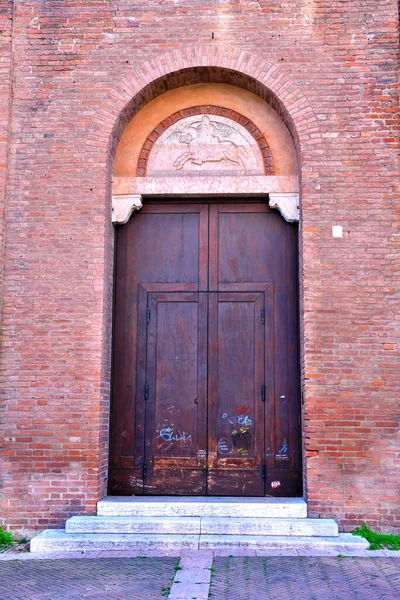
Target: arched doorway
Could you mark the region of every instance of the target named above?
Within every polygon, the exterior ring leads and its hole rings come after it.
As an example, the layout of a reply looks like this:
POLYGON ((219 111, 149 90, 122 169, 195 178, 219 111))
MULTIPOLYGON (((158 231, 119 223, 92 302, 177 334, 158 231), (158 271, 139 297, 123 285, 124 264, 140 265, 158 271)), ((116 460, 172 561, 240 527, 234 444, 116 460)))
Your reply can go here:
POLYGON ((207 84, 188 91, 191 86, 175 89, 173 101, 165 94, 144 107, 127 126, 117 149, 114 184, 114 222, 126 223, 117 229, 116 244, 112 406, 109 493, 114 494, 264 496, 293 496, 301 494, 300 424, 298 379, 297 226, 284 220, 271 206, 278 206, 288 220, 295 221, 298 207, 296 154, 288 130, 273 108, 264 102, 264 122, 259 97, 232 86, 207 84), (206 103, 202 98, 217 98, 223 93, 224 105, 206 103), (193 104, 187 91, 196 93, 197 104, 193 104))

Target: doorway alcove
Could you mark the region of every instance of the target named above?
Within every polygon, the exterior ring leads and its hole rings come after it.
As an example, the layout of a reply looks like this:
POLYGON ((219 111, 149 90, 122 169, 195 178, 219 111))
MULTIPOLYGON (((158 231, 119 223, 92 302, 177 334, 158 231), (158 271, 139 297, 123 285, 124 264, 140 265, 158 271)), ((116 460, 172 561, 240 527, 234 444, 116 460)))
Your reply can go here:
POLYGON ((281 496, 301 495, 300 410, 298 384, 297 225, 299 208, 297 152, 287 117, 273 98, 249 79, 236 74, 233 86, 228 71, 188 70, 183 77, 163 81, 164 93, 142 99, 142 107, 124 120, 115 154, 113 185, 113 221, 116 225, 116 243, 112 405, 109 486, 110 494, 281 496))

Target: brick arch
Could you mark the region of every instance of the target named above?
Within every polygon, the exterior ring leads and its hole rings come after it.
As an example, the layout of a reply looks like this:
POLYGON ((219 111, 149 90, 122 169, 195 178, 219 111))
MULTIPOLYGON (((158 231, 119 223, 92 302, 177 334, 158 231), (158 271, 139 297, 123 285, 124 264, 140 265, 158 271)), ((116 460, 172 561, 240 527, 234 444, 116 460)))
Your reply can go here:
POLYGON ((180 48, 158 56, 143 63, 128 74, 105 96, 92 121, 87 141, 88 160, 99 168, 109 167, 107 171, 108 181, 111 181, 111 167, 118 143, 125 127, 142 106, 167 90, 201 81, 230 83, 249 90, 263 98, 278 113, 291 133, 297 151, 299 162, 303 165, 310 165, 303 172, 303 176, 313 172, 312 164, 317 156, 319 163, 323 157, 323 143, 318 121, 307 98, 292 79, 277 65, 245 50, 210 45, 180 48))
POLYGON ((226 83, 247 89, 265 100, 279 115, 291 134, 297 153, 303 180, 315 178, 316 164, 320 167, 324 155, 322 139, 318 121, 307 98, 292 79, 278 66, 254 54, 238 49, 206 45, 180 48, 155 57, 143 63, 131 71, 106 94, 92 119, 86 142, 86 172, 88 187, 98 195, 103 216, 101 223, 103 237, 98 243, 104 243, 104 261, 101 267, 104 273, 103 301, 104 305, 104 321, 101 335, 102 339, 101 365, 99 381, 102 391, 100 396, 99 415, 103 423, 99 438, 98 480, 95 494, 97 499, 105 495, 107 489, 108 451, 109 431, 108 427, 111 355, 112 292, 113 288, 113 227, 109 215, 111 211, 111 187, 113 164, 116 150, 123 131, 135 114, 146 104, 156 97, 169 90, 199 82, 226 83), (104 205, 100 202, 103 194, 104 205))
POLYGON ((264 136, 255 124, 246 117, 242 115, 235 110, 214 105, 199 105, 177 111, 166 118, 153 130, 144 143, 139 156, 137 168, 137 176, 145 176, 147 169, 147 163, 154 145, 161 135, 172 125, 189 116, 204 114, 212 114, 226 117, 235 122, 243 126, 251 135, 257 144, 263 160, 265 173, 267 175, 273 175, 272 155, 267 142, 264 136))

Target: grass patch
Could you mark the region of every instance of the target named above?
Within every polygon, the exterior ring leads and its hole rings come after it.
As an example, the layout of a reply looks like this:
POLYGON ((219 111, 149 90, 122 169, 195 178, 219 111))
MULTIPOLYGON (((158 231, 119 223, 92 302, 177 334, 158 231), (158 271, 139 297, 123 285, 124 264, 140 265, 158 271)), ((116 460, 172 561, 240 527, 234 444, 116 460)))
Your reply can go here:
POLYGON ((361 527, 358 527, 353 530, 351 534, 365 538, 370 544, 369 550, 375 550, 387 548, 387 549, 396 551, 400 551, 400 535, 383 534, 375 533, 369 528, 365 522, 364 522, 361 527))
POLYGON ((12 535, 10 532, 4 531, 0 526, 0 545, 3 546, 8 546, 12 545, 13 541, 12 535))

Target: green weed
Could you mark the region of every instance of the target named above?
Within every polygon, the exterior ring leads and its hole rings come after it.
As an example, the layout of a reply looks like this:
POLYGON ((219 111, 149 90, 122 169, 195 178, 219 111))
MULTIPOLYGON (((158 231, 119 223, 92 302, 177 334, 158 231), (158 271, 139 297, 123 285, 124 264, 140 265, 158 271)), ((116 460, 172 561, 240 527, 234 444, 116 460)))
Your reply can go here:
POLYGON ((383 534, 375 533, 369 528, 365 522, 360 527, 355 528, 352 532, 352 534, 365 538, 370 544, 369 550, 374 550, 386 548, 396 551, 400 550, 400 535, 383 534))
POLYGON ((12 535, 10 532, 4 531, 0 526, 0 545, 7 546, 12 545, 13 541, 12 535))

